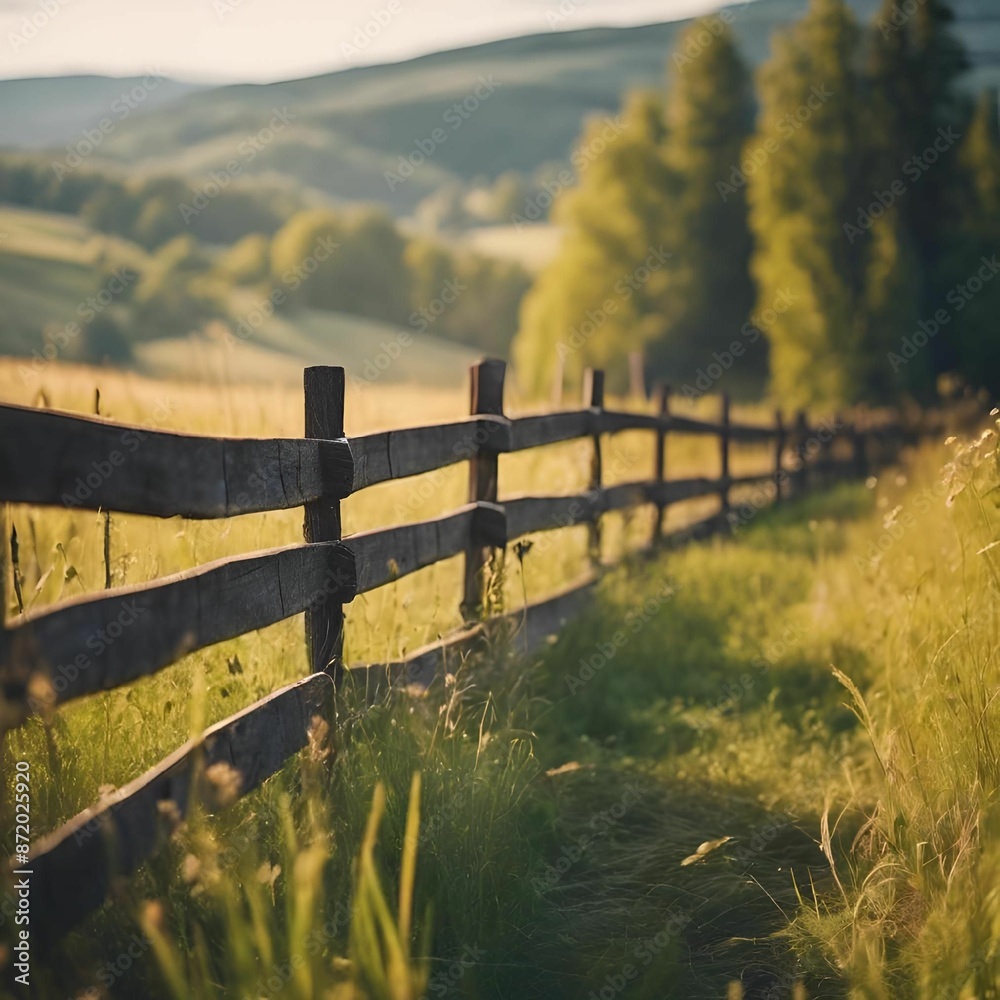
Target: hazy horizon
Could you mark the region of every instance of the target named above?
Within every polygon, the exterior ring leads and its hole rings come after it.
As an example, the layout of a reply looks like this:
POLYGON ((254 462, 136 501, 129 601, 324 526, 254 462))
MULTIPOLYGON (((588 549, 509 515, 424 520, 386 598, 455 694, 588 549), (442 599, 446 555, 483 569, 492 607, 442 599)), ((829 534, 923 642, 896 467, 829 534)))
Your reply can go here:
POLYGON ((527 34, 605 26, 630 26, 681 19, 724 6, 716 0, 504 0, 473 9, 457 0, 425 0, 417 8, 411 0, 344 0, 334 8, 317 0, 155 0, 138 11, 124 0, 0 0, 1 79, 79 75, 134 76, 151 72, 181 80, 203 83, 263 83, 315 75, 356 66, 399 61, 425 54, 527 34))

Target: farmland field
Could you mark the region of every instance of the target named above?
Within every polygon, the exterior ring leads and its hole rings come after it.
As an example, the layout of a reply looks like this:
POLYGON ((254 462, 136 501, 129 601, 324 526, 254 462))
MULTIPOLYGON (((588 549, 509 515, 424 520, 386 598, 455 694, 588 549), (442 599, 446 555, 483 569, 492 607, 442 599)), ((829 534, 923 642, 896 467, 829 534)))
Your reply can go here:
MULTIPOLYGON (((932 932, 933 922, 901 929, 900 894, 917 893, 934 920, 946 921, 991 854, 990 745, 968 732, 955 753, 976 755, 984 783, 972 800, 944 804, 949 762, 919 741, 895 749, 901 784, 891 793, 913 831, 894 840, 879 807, 884 741, 914 713, 934 726, 956 726, 963 711, 989 718, 996 620, 989 592, 997 517, 983 503, 991 476, 986 439, 942 474, 943 450, 929 447, 877 483, 846 487, 755 518, 734 542, 703 545, 607 576, 592 614, 527 663, 502 652, 469 664, 421 700, 358 712, 344 700, 336 763, 295 763, 219 820, 194 816, 164 857, 151 863, 114 909, 97 915, 64 945, 67 962, 52 976, 97 977, 98 955, 116 953, 139 920, 150 951, 120 986, 152 995, 210 996, 219 980, 236 996, 295 953, 296 927, 335 926, 285 996, 311 997, 373 974, 347 937, 346 892, 376 780, 389 788, 382 872, 394 885, 411 774, 422 770, 425 835, 419 840, 416 914, 430 936, 410 967, 413 984, 430 981, 468 948, 493 958, 469 965, 454 995, 576 996, 574 980, 593 988, 642 966, 644 989, 670 982, 677 996, 724 996, 729 981, 741 979, 752 997, 784 977, 804 996, 836 996, 874 948, 892 946, 867 974, 902 984, 931 973, 913 935, 932 932), (939 807, 968 840, 942 871, 903 875, 923 824, 940 824, 939 807), (954 640, 957 614, 975 649, 961 702, 928 702, 954 640), (248 934, 247 952, 221 961, 209 941, 248 934), (846 940, 842 929, 854 896, 869 909, 846 940), (320 892, 306 891, 307 865, 325 873, 320 892), (595 653, 611 649, 614 663, 594 674, 595 653), (219 855, 241 844, 237 875, 219 855), (851 840, 871 813, 864 851, 851 840), (826 805, 834 810, 829 841, 823 831, 826 805), (915 784, 941 781, 935 798, 915 784), (963 485, 954 510, 944 499, 963 485), (434 913, 418 908, 433 895, 434 913)), ((35 807, 39 834, 132 778, 203 727, 306 672, 301 618, 202 651, 131 687, 86 699, 9 734, 5 752, 30 762, 44 795, 35 807)), ((301 392, 286 386, 205 386, 53 364, 34 383, 20 380, 11 361, 4 380, 6 400, 92 413, 97 388, 103 415, 159 427, 250 436, 301 434, 301 392)), ((301 514, 291 511, 206 522, 111 516, 112 581, 137 583, 217 557, 296 541, 301 514)), ((348 609, 347 658, 351 662, 385 661, 459 625, 460 559, 358 598, 348 609)), ((24 608, 34 608, 103 586, 102 515, 8 506, 5 533, 16 528, 24 608)), ((465 471, 457 469, 373 488, 345 501, 345 533, 436 515, 464 502, 465 471)), ((462 416, 464 391, 348 384, 347 434, 412 424, 462 416)), ((545 595, 586 570, 585 532, 568 528, 535 559, 507 554, 504 584, 507 606, 545 595)), ((501 459, 501 497, 527 491, 571 492, 584 486, 588 443, 501 459)), ((653 471, 650 436, 631 432, 604 441, 608 481, 641 479, 653 471)), ((670 476, 714 472, 717 457, 700 442, 681 439, 668 448, 670 476)), ((646 541, 649 518, 606 518, 605 559, 646 541)), ((743 447, 734 472, 767 469, 769 453, 743 447)), ((984 885, 969 900, 989 911, 997 902, 984 885)), ((7 560, 7 617, 18 614, 7 560)), ((672 523, 705 511, 691 504, 672 523)))

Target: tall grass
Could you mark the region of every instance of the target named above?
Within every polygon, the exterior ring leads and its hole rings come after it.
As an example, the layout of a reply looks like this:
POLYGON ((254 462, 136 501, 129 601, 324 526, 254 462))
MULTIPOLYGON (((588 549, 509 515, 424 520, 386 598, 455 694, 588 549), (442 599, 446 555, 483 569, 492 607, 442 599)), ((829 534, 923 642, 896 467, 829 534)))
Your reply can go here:
MULTIPOLYGON (((923 449, 875 482, 846 485, 752 517, 736 536, 629 563, 603 577, 593 608, 527 661, 502 648, 460 665, 422 697, 400 695, 370 707, 345 688, 333 731, 316 726, 309 749, 255 793, 218 816, 197 809, 158 857, 38 967, 40 996, 414 998, 418 996, 588 998, 853 997, 929 1000, 996 996, 1000 931, 1000 821, 997 817, 999 477, 993 433, 971 442, 923 449)), ((209 722, 302 671, 299 624, 200 654, 127 691, 110 693, 9 734, 5 759, 27 755, 42 777, 39 811, 50 822, 89 802, 98 781, 119 784, 209 722)), ((438 601, 425 580, 355 611, 349 627, 375 636, 406 618, 432 618, 438 601)), ((562 581, 575 556, 538 544, 518 559, 508 552, 502 586, 513 596, 562 581)), ((570 449, 563 460, 538 455, 525 465, 501 463, 502 489, 572 482, 581 458, 570 449)), ((66 521, 37 521, 34 572, 79 587, 46 546, 67 542, 66 521)), ((247 531, 239 522, 225 542, 237 551, 299 530, 279 517, 247 531)), ((128 544, 148 559, 128 576, 163 571, 159 537, 138 522, 128 544)), ((649 439, 624 435, 622 479, 648 476, 649 439)), ((357 516, 393 519, 389 493, 357 516)), ((671 475, 697 455, 677 448, 671 475)), ((86 547, 78 561, 89 580, 95 567, 86 547)), ((214 774, 223 794, 231 776, 214 774)))

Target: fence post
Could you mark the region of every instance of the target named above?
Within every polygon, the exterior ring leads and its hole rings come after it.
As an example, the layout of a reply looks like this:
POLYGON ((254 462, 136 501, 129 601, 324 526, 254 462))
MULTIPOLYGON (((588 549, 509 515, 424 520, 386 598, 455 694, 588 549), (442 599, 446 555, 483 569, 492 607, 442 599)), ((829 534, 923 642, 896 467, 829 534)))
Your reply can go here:
POLYGON ((720 490, 720 516, 726 520, 730 511, 729 485, 730 471, 730 417, 731 403, 729 393, 723 393, 721 399, 721 423, 722 429, 720 433, 720 461, 722 486, 720 490))
MULTIPOLYGON (((344 437, 345 372, 343 367, 314 366, 304 369, 303 381, 305 412, 305 434, 306 438, 335 439, 344 437)), ((313 673, 328 672, 338 686, 343 676, 343 638, 344 620, 343 605, 327 601, 316 604, 306 611, 305 622, 309 661, 313 673)), ((342 536, 340 499, 323 498, 305 504, 304 536, 307 543, 339 541, 342 536)))
MULTIPOLYGON (((662 425, 656 430, 655 477, 658 484, 664 482, 666 474, 666 457, 665 452, 667 437, 666 427, 662 425)), ((656 415, 662 419, 669 417, 670 409, 670 386, 658 382, 655 388, 654 397, 656 415)), ((654 547, 661 543, 663 534, 663 519, 665 507, 661 502, 657 502, 655 520, 652 540, 654 547)))
POLYGON ((808 485, 808 471, 806 453, 809 434, 807 416, 805 410, 799 410, 796 415, 795 430, 795 451, 798 461, 798 465, 794 473, 796 495, 800 495, 806 492, 808 485))
MULTIPOLYGON (((497 359, 486 359, 470 367, 470 415, 503 415, 503 399, 506 363, 497 359)), ((461 610, 465 621, 482 617, 485 608, 487 582, 484 575, 492 550, 473 539, 466 554, 465 567, 464 592, 461 610)), ((485 451, 480 443, 469 462, 469 502, 481 501, 496 502, 498 494, 498 453, 485 451)))
MULTIPOLYGON (((603 476, 599 416, 604 407, 604 371, 588 368, 584 371, 583 388, 583 405, 594 412, 596 433, 592 437, 592 450, 591 473, 587 491, 598 493, 601 489, 603 476)), ((589 524, 589 553, 592 563, 599 565, 601 556, 600 511, 589 524)))
POLYGON ((860 479, 867 480, 869 473, 869 467, 867 451, 867 430, 862 426, 863 420, 863 415, 858 413, 852 424, 852 436, 853 456, 856 474, 860 479))
POLYGON ((782 463, 786 440, 786 433, 783 420, 782 412, 779 408, 775 413, 776 436, 775 455, 775 505, 779 505, 782 501, 782 487, 784 476, 782 463))
POLYGON ((841 412, 835 412, 833 416, 833 425, 826 441, 821 441, 820 459, 823 476, 822 482, 826 485, 833 483, 838 478, 835 473, 834 460, 834 449, 843 421, 841 412))

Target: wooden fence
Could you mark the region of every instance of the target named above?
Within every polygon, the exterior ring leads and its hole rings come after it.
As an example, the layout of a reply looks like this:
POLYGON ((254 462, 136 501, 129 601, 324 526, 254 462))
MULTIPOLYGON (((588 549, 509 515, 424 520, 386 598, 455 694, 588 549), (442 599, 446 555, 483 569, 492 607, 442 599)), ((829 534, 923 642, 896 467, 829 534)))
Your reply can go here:
MULTIPOLYGON (((654 414, 605 409, 602 372, 588 372, 582 409, 508 419, 503 410, 504 362, 489 359, 471 368, 471 417, 452 423, 344 438, 345 370, 318 366, 304 373, 305 438, 269 440, 219 438, 146 430, 104 420, 10 405, 0 405, 0 501, 202 519, 304 507, 304 543, 214 562, 146 584, 112 589, 18 616, 0 631, 0 680, 5 703, 25 715, 42 707, 28 691, 39 672, 48 679, 51 708, 153 674, 185 654, 303 613, 312 674, 273 693, 190 741, 146 773, 35 843, 30 851, 32 924, 36 942, 51 942, 105 901, 113 878, 131 873, 165 841, 164 804, 181 817, 194 797, 214 804, 205 770, 222 761, 241 774, 240 796, 251 791, 305 745, 311 719, 329 712, 334 690, 348 677, 371 687, 399 682, 427 684, 444 662, 483 632, 484 572, 491 552, 529 534, 580 524, 589 525, 596 552, 601 514, 650 504, 656 511, 653 544, 669 540, 662 527, 667 507, 694 498, 719 496, 719 512, 683 530, 682 538, 700 537, 727 526, 733 487, 772 483, 776 500, 805 489, 813 473, 866 475, 873 448, 898 442, 899 427, 811 426, 801 412, 792 428, 733 423, 726 399, 718 423, 673 415, 665 389, 656 394, 654 414), (342 661, 344 606, 355 597, 460 553, 465 555, 462 631, 398 663, 346 669, 342 661), (426 473, 461 462, 469 463, 469 504, 446 517, 342 537, 340 500, 375 484, 426 473), (589 490, 576 496, 523 496, 498 502, 498 455, 589 437, 594 442, 589 490), (654 436, 657 475, 649 481, 603 486, 600 436, 645 429, 654 436), (713 437, 719 444, 720 475, 710 478, 666 479, 663 449, 669 433, 713 437), (730 448, 737 442, 773 442, 774 466, 762 476, 731 476, 730 448), (97 634, 114 638, 93 652, 97 634)), ((529 637, 554 631, 579 605, 593 582, 589 581, 516 613, 529 637)))

